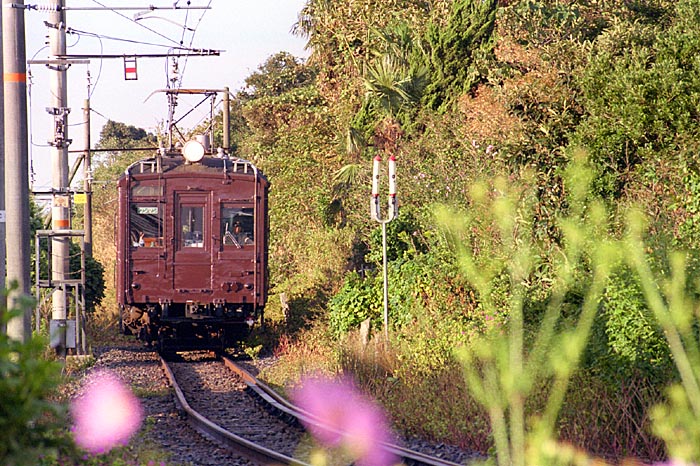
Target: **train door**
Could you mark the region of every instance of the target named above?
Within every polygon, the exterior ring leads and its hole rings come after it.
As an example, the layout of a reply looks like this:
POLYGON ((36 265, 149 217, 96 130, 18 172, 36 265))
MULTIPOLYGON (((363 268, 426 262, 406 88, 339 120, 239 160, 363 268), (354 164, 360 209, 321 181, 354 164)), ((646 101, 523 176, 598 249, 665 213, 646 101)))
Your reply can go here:
POLYGON ((174 216, 174 250, 173 271, 174 289, 184 291, 199 292, 211 289, 211 274, 212 266, 211 245, 212 235, 210 231, 211 225, 211 213, 208 193, 189 193, 176 193, 176 200, 174 216))

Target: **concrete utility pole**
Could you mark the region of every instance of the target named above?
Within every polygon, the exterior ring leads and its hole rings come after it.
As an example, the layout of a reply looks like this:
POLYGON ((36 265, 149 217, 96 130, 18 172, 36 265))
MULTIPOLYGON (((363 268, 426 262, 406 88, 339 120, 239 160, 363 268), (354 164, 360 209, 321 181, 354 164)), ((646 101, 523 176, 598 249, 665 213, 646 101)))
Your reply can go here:
MULTIPOLYGON (((6 218, 4 189, 5 183, 5 156, 4 133, 4 92, 0 92, 0 135, 4 135, 0 140, 0 181, 2 181, 2 188, 0 188, 0 309, 4 308, 6 300, 1 292, 5 289, 6 265, 6 247, 5 240, 6 236, 5 232, 6 218)), ((1 23, 2 25, 2 8, 0 8, 0 39, 2 35, 1 23)), ((2 47, 0 47, 0 71, 2 68, 2 47)), ((0 332, 4 333, 6 330, 3 324, 0 324, 0 332)))
MULTIPOLYGON (((7 282, 17 281, 18 288, 10 297, 9 303, 12 307, 20 295, 30 295, 30 230, 28 164, 28 150, 25 35, 24 8, 22 0, 2 0, 2 28, 4 95, 5 187, 6 229, 7 282)), ((26 309, 24 315, 9 322, 7 328, 7 335, 18 340, 27 340, 31 334, 31 309, 26 309)))
MULTIPOLYGON (((52 230, 70 230, 70 197, 68 191, 68 147, 70 143, 68 136, 68 121, 66 69, 68 65, 58 63, 50 66, 51 103, 48 112, 54 117, 54 139, 49 142, 52 147, 51 153, 52 169, 52 188, 54 192, 52 202, 52 230)), ((52 330, 51 341, 59 354, 65 354, 66 345, 67 295, 63 281, 69 278, 69 237, 59 237, 52 238, 52 279, 62 284, 52 294, 52 319, 55 326, 52 330)), ((55 61, 66 54, 66 20, 63 0, 51 0, 52 11, 49 16, 49 39, 50 53, 55 61)))

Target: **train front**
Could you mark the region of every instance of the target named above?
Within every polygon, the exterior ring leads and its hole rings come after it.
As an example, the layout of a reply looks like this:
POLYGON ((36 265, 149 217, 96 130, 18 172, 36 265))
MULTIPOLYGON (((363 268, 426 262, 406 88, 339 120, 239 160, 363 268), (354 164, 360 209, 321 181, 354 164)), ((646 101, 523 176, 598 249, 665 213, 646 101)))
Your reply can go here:
POLYGON ((247 335, 253 326, 262 322, 267 293, 268 219, 267 205, 268 181, 253 164, 245 160, 212 154, 202 142, 190 141, 179 151, 160 153, 154 158, 140 161, 130 166, 119 180, 119 207, 117 223, 117 295, 123 332, 134 334, 149 345, 155 343, 161 351, 197 349, 221 349, 232 346, 247 335))

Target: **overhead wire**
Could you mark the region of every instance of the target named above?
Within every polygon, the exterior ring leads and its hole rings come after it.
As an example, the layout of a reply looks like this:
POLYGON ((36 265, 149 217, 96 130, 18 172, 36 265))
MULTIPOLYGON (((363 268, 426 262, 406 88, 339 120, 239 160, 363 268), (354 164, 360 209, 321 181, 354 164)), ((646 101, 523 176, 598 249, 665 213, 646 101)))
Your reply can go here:
MULTIPOLYGON (((32 187, 36 181, 36 174, 33 163, 34 153, 34 147, 50 147, 50 144, 39 144, 34 141, 33 118, 28 118, 29 126, 28 124, 29 142, 30 180, 32 187)), ((27 93, 29 114, 32 115, 33 101, 32 97, 33 83, 33 76, 31 70, 31 64, 27 64, 27 93)), ((33 61, 39 53, 48 48, 48 45, 45 45, 38 50, 37 51, 28 62, 33 61)))
POLYGON ((176 44, 177 44, 177 41, 141 23, 106 5, 97 0, 92 0, 92 2, 98 4, 104 8, 109 10, 121 17, 145 29, 158 36, 176 44))
MULTIPOLYGON (((201 22, 211 5, 213 0, 209 0, 207 6, 203 11, 193 29, 190 40, 189 48, 191 48, 194 41, 195 36, 199 26, 201 22)), ((180 83, 179 86, 183 85, 182 84, 182 80, 184 77, 184 73, 186 69, 188 61, 188 57, 185 57, 185 59, 181 73, 180 83)), ((191 2, 189 0, 187 3, 189 7, 191 2)), ((183 27, 183 39, 184 37, 185 31, 183 27)))
MULTIPOLYGON (((189 9, 187 9, 185 15, 185 19, 183 23, 182 33, 180 41, 180 42, 181 47, 184 43, 184 40, 187 29, 187 24, 189 17, 189 9)), ((190 3, 188 0, 188 5, 189 7, 190 3)))
POLYGON ((109 40, 124 42, 139 45, 145 45, 157 47, 161 47, 176 50, 194 50, 190 48, 180 47, 173 47, 172 45, 155 43, 135 40, 131 39, 127 39, 99 34, 88 31, 85 31, 73 28, 68 28, 66 33, 71 33, 109 40))
MULTIPOLYGON (((165 65, 166 89, 181 89, 183 84, 184 75, 189 57, 186 56, 182 68, 179 67, 179 57, 172 56, 172 62, 173 76, 170 75, 170 60, 166 58, 165 65)), ((197 21, 194 27, 188 27, 189 17, 189 9, 186 9, 185 19, 182 25, 182 33, 180 41, 180 47, 186 50, 191 50, 197 30, 204 16, 211 5, 212 0, 210 0, 197 21), (188 47, 184 47, 184 43, 187 31, 191 31, 190 43, 188 47)), ((168 97, 169 109, 168 124, 173 128, 179 132, 175 120, 175 108, 178 104, 178 96, 171 93, 168 97)), ((190 110, 184 114, 189 114, 195 107, 190 105, 190 110)), ((187 6, 191 6, 191 1, 187 0, 187 6)), ((173 6, 177 6, 178 0, 173 6)), ((175 48, 169 49, 174 50, 175 48)))
MULTIPOLYGON (((193 50, 192 46, 197 27, 201 22, 206 10, 202 14, 197 22, 195 28, 188 28, 187 23, 189 19, 189 9, 186 9, 185 23, 182 27, 183 29, 179 43, 175 40, 131 18, 97 0, 92 0, 92 2, 109 10, 121 17, 172 43, 177 44, 176 46, 139 41, 107 36, 80 30, 72 29, 75 33, 88 35, 100 39, 101 50, 103 45, 101 39, 112 40, 159 47, 168 47, 168 54, 175 50, 193 50), (184 47, 185 36, 188 30, 192 31, 189 47, 184 47)), ((186 57, 184 66, 179 76, 173 76, 173 83, 177 88, 181 88, 188 57, 186 57)), ((170 78, 168 71, 168 61, 166 58, 166 87, 171 89, 170 78)), ((208 1, 207 10, 211 6, 212 0, 208 1)), ((177 68, 177 58, 174 58, 175 64, 177 68)), ((188 0, 187 5, 189 6, 192 2, 188 0)), ((176 7, 179 0, 174 3, 176 7)), ((102 67, 102 61, 100 67, 100 74, 102 67)), ((90 93, 94 92, 94 86, 90 93)))

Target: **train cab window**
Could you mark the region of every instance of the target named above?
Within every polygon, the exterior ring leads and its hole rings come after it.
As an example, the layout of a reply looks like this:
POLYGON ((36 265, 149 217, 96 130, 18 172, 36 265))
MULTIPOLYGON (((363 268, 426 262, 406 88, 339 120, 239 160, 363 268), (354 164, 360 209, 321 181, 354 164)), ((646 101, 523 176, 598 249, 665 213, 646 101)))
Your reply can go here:
POLYGON ((254 212, 253 208, 245 208, 229 206, 222 206, 221 221, 221 230, 222 244, 224 248, 241 248, 245 246, 254 244, 254 212))
POLYGON ((163 187, 157 185, 143 184, 137 181, 134 181, 132 186, 131 193, 133 197, 163 197, 163 187))
POLYGON ((163 247, 163 231, 162 212, 160 207, 154 203, 132 203, 130 207, 130 227, 129 231, 130 235, 130 243, 132 247, 163 247))
POLYGON ((203 227, 204 225, 204 206, 183 206, 180 207, 181 248, 204 248, 204 242, 203 227))

